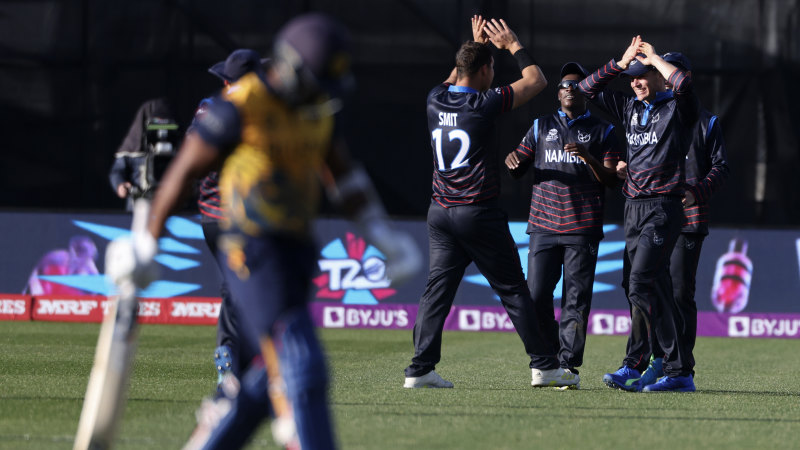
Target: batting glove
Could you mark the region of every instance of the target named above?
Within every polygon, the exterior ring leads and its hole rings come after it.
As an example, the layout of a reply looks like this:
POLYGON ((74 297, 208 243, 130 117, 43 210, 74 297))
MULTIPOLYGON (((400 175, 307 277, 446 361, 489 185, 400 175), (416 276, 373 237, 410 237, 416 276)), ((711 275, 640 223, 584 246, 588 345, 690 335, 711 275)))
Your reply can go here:
POLYGON ((106 275, 115 285, 119 286, 126 282, 133 282, 137 288, 143 289, 158 278, 158 267, 154 260, 158 247, 156 240, 150 233, 145 231, 136 233, 113 240, 107 247, 105 258, 106 275))

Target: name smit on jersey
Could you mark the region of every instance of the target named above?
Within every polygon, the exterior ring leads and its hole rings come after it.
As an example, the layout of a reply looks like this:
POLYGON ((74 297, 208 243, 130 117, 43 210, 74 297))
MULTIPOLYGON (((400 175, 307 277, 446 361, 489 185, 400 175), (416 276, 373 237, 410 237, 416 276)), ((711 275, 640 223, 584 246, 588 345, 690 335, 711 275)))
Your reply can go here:
POLYGON ((439 112, 439 126, 448 126, 457 127, 457 119, 458 113, 453 113, 439 112))
POLYGON ((582 158, 573 154, 562 150, 556 149, 545 149, 545 163, 564 163, 581 164, 585 164, 582 158))

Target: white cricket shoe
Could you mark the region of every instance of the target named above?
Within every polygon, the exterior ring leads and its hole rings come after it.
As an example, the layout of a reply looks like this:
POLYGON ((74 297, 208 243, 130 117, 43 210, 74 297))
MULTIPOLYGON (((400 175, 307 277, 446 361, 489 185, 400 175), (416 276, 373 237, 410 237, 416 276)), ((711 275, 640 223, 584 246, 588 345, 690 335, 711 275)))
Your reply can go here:
POLYGON ((406 377, 405 379, 404 388, 453 388, 454 384, 444 379, 434 371, 431 371, 426 374, 419 377, 406 377))
POLYGON ((573 373, 567 369, 559 368, 548 370, 542 370, 533 368, 532 371, 532 378, 531 385, 535 387, 570 387, 579 388, 580 379, 578 374, 573 373))

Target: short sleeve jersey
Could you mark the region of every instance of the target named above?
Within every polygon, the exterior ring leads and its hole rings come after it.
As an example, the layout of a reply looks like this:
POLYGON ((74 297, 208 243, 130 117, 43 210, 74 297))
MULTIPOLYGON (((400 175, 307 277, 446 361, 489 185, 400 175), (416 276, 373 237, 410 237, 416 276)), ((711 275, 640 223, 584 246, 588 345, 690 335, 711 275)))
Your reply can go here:
POLYGON ((560 110, 554 114, 536 119, 515 151, 519 157, 522 167, 533 167, 534 176, 527 233, 582 234, 603 237, 602 229, 605 187, 597 179, 590 168, 582 159, 563 150, 565 144, 572 143, 582 144, 594 158, 601 162, 610 161, 614 163, 620 159, 619 147, 611 124, 595 117, 589 111, 572 120, 560 110))
POLYGON ((430 91, 427 101, 427 115, 433 153, 433 200, 443 206, 448 207, 475 203, 495 198, 499 195, 500 187, 496 150, 493 145, 494 121, 499 115, 512 109, 513 101, 513 92, 509 85, 481 92, 467 87, 443 84, 430 91))
POLYGON ((257 74, 249 73, 225 90, 220 100, 215 102, 197 124, 197 131, 205 141, 229 153, 221 170, 219 182, 222 203, 225 209, 225 224, 232 225, 245 234, 256 236, 266 233, 278 233, 295 235, 306 238, 310 232, 310 222, 316 213, 319 201, 319 171, 330 148, 334 127, 334 118, 330 115, 312 115, 303 110, 290 108, 271 93, 264 81, 257 74))

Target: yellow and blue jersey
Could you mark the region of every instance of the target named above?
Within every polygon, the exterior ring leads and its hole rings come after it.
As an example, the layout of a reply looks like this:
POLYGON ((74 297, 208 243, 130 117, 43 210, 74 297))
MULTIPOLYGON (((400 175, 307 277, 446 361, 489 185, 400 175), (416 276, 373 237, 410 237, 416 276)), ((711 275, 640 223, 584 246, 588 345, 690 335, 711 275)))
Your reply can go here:
POLYGON ((291 109, 273 94, 263 80, 256 74, 250 73, 226 89, 221 98, 201 119, 197 126, 198 133, 207 142, 228 153, 219 177, 220 192, 225 210, 223 225, 231 226, 252 237, 268 233, 282 233, 304 237, 308 235, 310 222, 317 211, 320 193, 319 172, 331 144, 334 128, 334 118, 330 115, 310 115, 299 109, 291 109))

